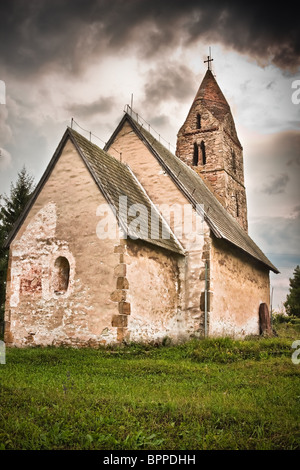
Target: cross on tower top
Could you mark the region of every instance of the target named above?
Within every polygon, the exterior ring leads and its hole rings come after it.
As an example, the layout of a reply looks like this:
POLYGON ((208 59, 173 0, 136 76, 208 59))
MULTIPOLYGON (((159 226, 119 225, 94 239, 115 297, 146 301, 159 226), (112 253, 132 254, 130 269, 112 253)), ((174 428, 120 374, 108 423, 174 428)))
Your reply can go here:
POLYGON ((209 55, 207 56, 207 60, 204 61, 205 64, 207 61, 208 65, 208 70, 211 70, 211 67, 210 62, 214 61, 213 60, 211 57, 211 50, 209 47, 209 55))

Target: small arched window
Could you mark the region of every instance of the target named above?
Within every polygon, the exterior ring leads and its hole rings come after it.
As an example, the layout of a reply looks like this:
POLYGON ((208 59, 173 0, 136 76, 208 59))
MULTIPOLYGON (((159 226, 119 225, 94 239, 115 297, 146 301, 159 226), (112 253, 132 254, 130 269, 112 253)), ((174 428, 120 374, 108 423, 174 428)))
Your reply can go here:
POLYGON ((198 145, 195 141, 194 145, 193 162, 193 166, 197 166, 198 165, 199 155, 199 150, 198 145))
POLYGON ((202 156, 202 165, 205 165, 206 163, 206 153, 205 144, 203 140, 200 145, 201 152, 202 156))
POLYGON ((62 256, 59 256, 56 260, 54 264, 53 281, 53 289, 54 293, 58 295, 63 294, 67 292, 69 284, 70 266, 68 259, 62 256))
POLYGON ((201 117, 200 113, 198 113, 196 119, 196 127, 197 129, 201 129, 201 117))

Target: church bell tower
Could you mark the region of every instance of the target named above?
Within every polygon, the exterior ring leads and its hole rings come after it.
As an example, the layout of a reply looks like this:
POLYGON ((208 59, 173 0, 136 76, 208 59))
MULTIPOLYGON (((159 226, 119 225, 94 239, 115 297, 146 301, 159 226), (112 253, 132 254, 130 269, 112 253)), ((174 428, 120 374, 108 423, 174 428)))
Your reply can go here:
POLYGON ((209 55, 207 62, 208 68, 200 86, 184 123, 178 132, 177 139, 176 155, 199 174, 229 213, 235 218, 245 231, 248 231, 246 192, 244 182, 243 149, 238 138, 230 108, 212 72, 210 64, 212 60, 209 55))

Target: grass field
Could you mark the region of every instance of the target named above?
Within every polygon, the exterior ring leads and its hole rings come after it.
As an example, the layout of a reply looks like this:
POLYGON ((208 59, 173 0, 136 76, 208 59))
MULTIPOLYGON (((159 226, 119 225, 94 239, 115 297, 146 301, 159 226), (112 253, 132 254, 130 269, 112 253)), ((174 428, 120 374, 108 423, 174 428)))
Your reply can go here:
POLYGON ((6 365, 0 364, 0 449, 78 449, 133 450, 262 449, 287 449, 300 449, 299 417, 300 399, 300 366, 292 362, 292 342, 300 337, 299 328, 280 324, 280 334, 277 338, 240 341, 226 339, 193 341, 180 346, 146 346, 130 345, 122 348, 106 349, 35 348, 25 349, 6 349, 6 365))

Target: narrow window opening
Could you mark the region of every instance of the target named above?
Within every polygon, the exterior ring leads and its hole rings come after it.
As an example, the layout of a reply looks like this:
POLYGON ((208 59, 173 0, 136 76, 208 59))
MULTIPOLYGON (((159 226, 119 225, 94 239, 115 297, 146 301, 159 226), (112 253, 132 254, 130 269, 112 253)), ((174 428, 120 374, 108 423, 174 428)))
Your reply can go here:
POLYGON ((234 172, 235 174, 236 172, 236 155, 234 150, 232 150, 232 168, 234 172))
POLYGON ((69 262, 66 257, 59 256, 56 260, 54 264, 53 283, 53 289, 55 294, 60 295, 65 293, 68 289, 69 284, 70 266, 69 262))
POLYGON ((197 166, 198 165, 199 155, 199 149, 197 143, 194 143, 194 147, 193 162, 193 166, 197 166))
POLYGON ((238 218, 240 214, 239 205, 238 196, 237 192, 235 196, 236 202, 236 215, 238 218))
POLYGON ((196 127, 197 129, 201 129, 201 116, 198 112, 196 120, 196 127))
POLYGON ((205 144, 203 140, 200 145, 201 152, 202 156, 202 165, 205 165, 206 163, 206 153, 205 144))

